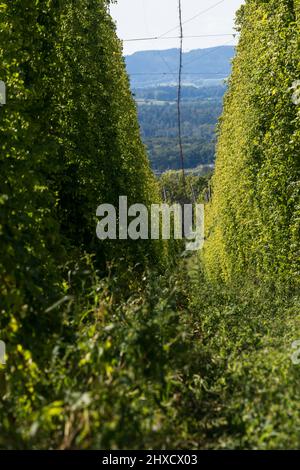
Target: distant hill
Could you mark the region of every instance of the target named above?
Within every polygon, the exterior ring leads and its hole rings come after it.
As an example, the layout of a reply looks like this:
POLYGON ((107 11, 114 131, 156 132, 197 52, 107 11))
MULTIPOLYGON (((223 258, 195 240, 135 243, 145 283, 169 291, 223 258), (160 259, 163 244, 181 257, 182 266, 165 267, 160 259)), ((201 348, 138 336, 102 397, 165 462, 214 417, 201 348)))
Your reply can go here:
MULTIPOLYGON (((148 104, 156 104, 161 105, 167 102, 173 102, 177 100, 178 88, 177 83, 176 86, 154 86, 146 88, 145 87, 139 88, 132 88, 136 101, 139 105, 148 104)), ((215 98, 220 98, 222 99, 227 87, 225 83, 219 84, 218 85, 197 87, 193 85, 188 86, 183 84, 181 92, 182 101, 191 101, 215 98)))
MULTIPOLYGON (((140 51, 125 57, 128 72, 131 79, 131 87, 136 88, 163 85, 171 85, 177 82, 179 55, 179 49, 169 49, 160 51, 156 50, 150 51, 140 51)), ((235 54, 235 50, 234 46, 220 46, 218 47, 192 50, 183 54, 183 83, 187 85, 206 86, 216 83, 217 84, 229 75, 231 68, 231 61, 235 54)))

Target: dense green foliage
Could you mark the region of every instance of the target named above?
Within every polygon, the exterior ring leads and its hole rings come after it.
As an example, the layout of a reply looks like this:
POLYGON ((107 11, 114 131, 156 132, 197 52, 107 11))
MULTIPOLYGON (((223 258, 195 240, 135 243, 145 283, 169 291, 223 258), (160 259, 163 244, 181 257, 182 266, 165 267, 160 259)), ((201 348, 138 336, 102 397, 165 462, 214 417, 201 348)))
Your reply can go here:
POLYGON ((117 204, 119 195, 127 195, 129 204, 137 201, 148 205, 159 200, 159 188, 151 171, 140 136, 135 104, 130 91, 120 43, 115 34, 115 27, 107 10, 108 1, 84 0, 79 2, 54 0, 15 0, 1 3, 0 77, 7 85, 7 104, 0 109, 0 322, 1 340, 6 342, 10 359, 7 368, 7 375, 13 375, 18 363, 12 355, 21 348, 29 349, 42 367, 44 358, 48 356, 53 334, 59 333, 64 321, 59 310, 49 310, 49 306, 64 298, 65 284, 76 262, 86 252, 94 255, 94 263, 103 274, 107 272, 106 264, 115 259, 115 270, 139 263, 140 271, 152 264, 163 264, 164 252, 158 242, 101 243, 96 237, 96 209, 100 203, 117 204))
MULTIPOLYGON (((77 257, 79 250, 98 253, 97 261, 102 263, 119 255, 116 246, 105 245, 105 253, 96 237, 96 209, 100 203, 107 202, 117 205, 119 195, 127 195, 130 203, 137 201, 147 203, 158 200, 158 193, 139 134, 135 106, 130 92, 120 44, 115 34, 115 27, 106 10, 106 1, 82 1, 77 5, 70 1, 20 1, 1 2, 1 54, 0 75, 7 85, 8 99, 7 105, 1 109, 1 170, 0 174, 1 194, 1 241, 0 245, 1 279, 1 299, 5 308, 20 312, 23 304, 41 300, 44 292, 49 292, 49 282, 55 296, 60 276, 58 265, 77 257)), ((151 247, 139 249, 136 243, 132 254, 133 262, 151 254, 151 247)), ((156 256, 154 247, 151 256, 156 256)))
POLYGON ((200 200, 210 177, 187 176, 184 190, 181 172, 168 171, 155 182, 140 138, 136 110, 130 91, 120 48, 105 0, 44 0, 12 0, 0 3, 0 76, 8 85, 8 103, 0 111, 0 302, 0 339, 7 343, 7 365, 0 365, 0 449, 299 449, 300 413, 299 366, 292 363, 292 341, 300 339, 299 306, 299 106, 292 102, 292 85, 299 71, 299 0, 247 0, 237 17, 242 36, 219 129, 217 168, 213 180, 212 200, 207 207, 208 234, 203 259, 184 253, 172 264, 159 243, 102 243, 95 241, 95 209, 100 202, 117 203, 119 195, 126 194, 130 201, 149 203, 160 200, 159 191, 168 202, 200 200))
POLYGON ((0 448, 119 449, 286 449, 299 447, 299 379, 300 369, 291 362, 291 342, 300 336, 299 311, 299 299, 283 296, 280 302, 272 292, 261 289, 236 290, 209 285, 197 267, 189 261, 187 265, 180 262, 177 272, 160 276, 149 273, 134 284, 127 285, 125 299, 119 278, 100 279, 90 271, 74 270, 66 290, 69 296, 65 306, 57 306, 52 311, 60 310, 63 320, 60 331, 48 339, 43 358, 36 361, 30 350, 20 345, 12 352, 4 399, 0 404, 1 422, 0 448))
POLYGON ((293 92, 291 88, 300 75, 299 58, 300 51, 299 28, 299 12, 297 18, 296 7, 297 3, 289 0, 273 1, 261 1, 249 0, 240 10, 238 20, 241 36, 225 101, 223 116, 220 125, 216 169, 213 181, 213 201, 207 213, 209 239, 206 250, 207 268, 212 277, 234 281, 236 277, 251 278, 254 283, 264 278, 299 286, 300 252, 299 198, 300 150, 300 108, 292 100, 293 92))

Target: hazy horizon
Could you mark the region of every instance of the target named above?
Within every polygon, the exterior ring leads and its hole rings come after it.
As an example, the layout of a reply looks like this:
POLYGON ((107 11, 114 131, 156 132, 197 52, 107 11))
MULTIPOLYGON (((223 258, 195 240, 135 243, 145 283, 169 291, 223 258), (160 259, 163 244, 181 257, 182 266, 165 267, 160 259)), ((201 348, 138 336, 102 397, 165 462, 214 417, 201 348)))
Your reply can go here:
MULTIPOLYGON (((182 53, 184 54, 196 51, 197 50, 202 50, 211 49, 219 47, 232 47, 236 45, 234 44, 220 44, 220 45, 204 47, 196 47, 192 49, 186 50, 182 53)), ((155 48, 153 49, 142 49, 134 52, 130 54, 125 54, 125 56, 130 56, 138 53, 149 52, 149 53, 157 51, 157 49, 155 48)), ((179 47, 172 47, 165 49, 161 49, 162 52, 167 52, 173 50, 179 50, 179 47)))
MULTIPOLYGON (((124 55, 130 55, 137 51, 174 49, 179 47, 179 41, 175 37, 179 35, 178 24, 178 0, 132 0, 118 0, 117 4, 111 5, 110 9, 113 18, 116 22, 118 35, 121 40, 162 36, 173 37, 170 39, 124 42, 124 55)), ((242 4, 244 0, 200 0, 182 0, 183 31, 185 36, 207 36, 205 37, 184 38, 184 51, 228 45, 236 45, 237 41, 233 36, 235 32, 234 25, 235 13, 242 4), (191 21, 187 20, 196 16, 191 21)))

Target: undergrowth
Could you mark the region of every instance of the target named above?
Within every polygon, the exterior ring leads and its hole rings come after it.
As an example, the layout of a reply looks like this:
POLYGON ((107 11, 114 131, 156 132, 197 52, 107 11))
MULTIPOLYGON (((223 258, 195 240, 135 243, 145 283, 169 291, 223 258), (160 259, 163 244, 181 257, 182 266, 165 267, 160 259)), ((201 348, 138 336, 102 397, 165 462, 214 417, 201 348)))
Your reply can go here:
POLYGON ((181 262, 177 272, 162 276, 152 272, 145 273, 137 282, 133 274, 126 290, 120 285, 115 274, 101 280, 93 270, 76 270, 65 286, 67 295, 48 310, 60 317, 61 327, 51 336, 42 338, 40 352, 18 342, 18 327, 13 334, 16 343, 10 352, 2 385, 3 399, 0 405, 1 427, 0 448, 71 449, 152 449, 176 448, 187 449, 250 449, 297 448, 299 444, 299 390, 300 366, 293 365, 291 343, 300 338, 299 297, 288 294, 279 301, 276 292, 255 287, 231 288, 211 285, 205 279, 198 261, 192 258, 181 262))

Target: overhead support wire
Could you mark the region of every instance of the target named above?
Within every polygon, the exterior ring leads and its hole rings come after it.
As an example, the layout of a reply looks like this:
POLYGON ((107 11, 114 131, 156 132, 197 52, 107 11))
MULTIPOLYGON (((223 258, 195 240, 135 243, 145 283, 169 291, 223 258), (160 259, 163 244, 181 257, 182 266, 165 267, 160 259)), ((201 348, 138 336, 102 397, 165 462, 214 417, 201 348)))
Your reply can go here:
MULTIPOLYGON (((171 72, 136 72, 130 73, 130 76, 147 75, 175 75, 175 72, 169 71, 171 72)), ((224 72, 182 72, 181 76, 182 75, 205 75, 203 76, 209 75, 224 76, 224 72)))
POLYGON ((185 193, 185 177, 184 158, 182 138, 181 119, 181 96, 182 74, 182 69, 183 47, 183 32, 182 15, 181 0, 178 0, 178 6, 180 34, 180 42, 179 59, 178 82, 178 95, 177 99, 178 123, 178 138, 179 142, 180 158, 182 173, 184 191, 185 193))
MULTIPOLYGON (((164 37, 158 36, 152 36, 154 37, 149 37, 133 38, 123 39, 123 42, 131 42, 146 41, 163 40, 180 39, 180 36, 168 36, 164 37)), ((184 39, 200 38, 219 37, 227 37, 231 36, 235 37, 237 33, 226 33, 222 34, 215 34, 195 35, 190 35, 184 36, 184 39)))
MULTIPOLYGON (((177 39, 180 39, 179 57, 178 80, 177 106, 178 128, 178 140, 181 166, 183 183, 184 194, 186 198, 186 185, 185 170, 184 157, 182 133, 181 112, 181 108, 183 64, 183 25, 195 19, 211 10, 224 2, 226 0, 221 0, 184 21, 182 19, 182 7, 181 0, 178 0, 179 25, 167 31, 159 36, 150 37, 134 38, 124 39, 123 42, 145 41, 177 39), (180 36, 167 36, 167 35, 179 28, 180 36)), ((202 35, 186 36, 186 38, 216 37, 231 36, 235 39, 236 37, 236 33, 228 33, 224 34, 212 34, 202 35)), ((163 73, 160 75, 165 75, 174 74, 169 65, 161 53, 159 52, 160 57, 167 67, 170 73, 163 73)), ((204 56, 214 52, 212 49, 187 63, 186 66, 204 56)), ((149 75, 152 73, 134 73, 132 75, 149 75)), ((215 75, 222 75, 218 71, 215 75)), ((201 73, 193 73, 197 74, 201 75, 201 73)), ((192 187, 192 194, 194 191, 192 187)))
POLYGON ((219 1, 213 5, 201 11, 195 15, 193 17, 189 18, 183 22, 182 21, 182 16, 181 19, 181 23, 180 25, 173 28, 172 28, 161 35, 158 37, 161 38, 174 31, 178 29, 178 28, 182 30, 182 26, 204 14, 213 9, 222 3, 224 3, 225 0, 221 0, 219 1))

